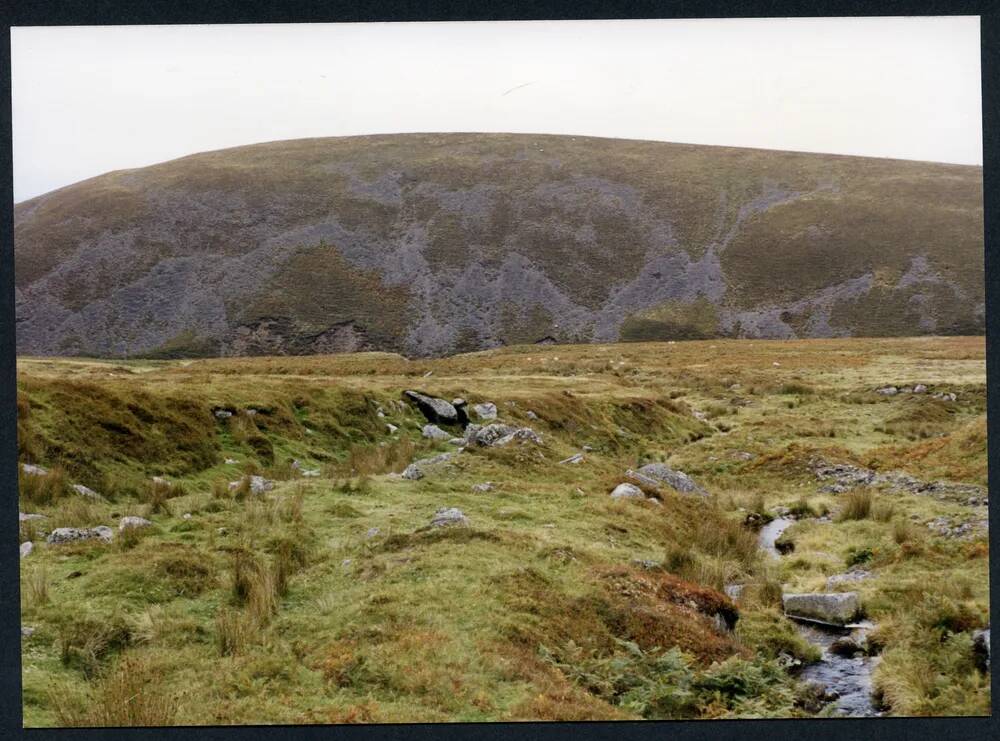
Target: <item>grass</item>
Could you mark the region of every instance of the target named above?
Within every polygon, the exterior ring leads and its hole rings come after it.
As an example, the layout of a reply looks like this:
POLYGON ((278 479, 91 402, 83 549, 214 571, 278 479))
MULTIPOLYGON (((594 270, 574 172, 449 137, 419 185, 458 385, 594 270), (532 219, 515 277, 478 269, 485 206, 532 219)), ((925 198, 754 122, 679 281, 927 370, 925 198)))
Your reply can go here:
POLYGON ((61 486, 88 480, 109 502, 90 501, 74 493, 29 500, 21 491, 21 510, 48 516, 21 526, 36 550, 22 561, 22 623, 37 630, 22 643, 24 721, 30 726, 156 720, 184 724, 464 721, 807 716, 822 712, 786 665, 817 656, 781 611, 781 592, 824 590, 827 578, 859 564, 872 576, 839 589, 858 590, 883 652, 873 682, 893 715, 984 714, 989 709, 989 679, 975 668, 970 635, 988 620, 988 548, 981 530, 964 539, 942 537, 926 526, 938 517, 974 523, 981 508, 923 495, 879 490, 837 495, 822 492, 807 463, 815 455, 909 473, 977 483, 985 477, 983 342, 978 338, 648 344, 523 347, 422 362, 375 354, 194 361, 190 364, 132 361, 130 373, 107 377, 109 362, 21 358, 19 385, 31 408, 24 425, 46 444, 38 464, 63 473, 61 486), (496 402, 502 421, 535 428, 543 445, 461 452, 449 465, 416 482, 394 475, 409 460, 455 449, 421 437, 422 416, 397 401, 413 386, 442 397, 496 402), (90 454, 53 401, 67 384, 98 388, 97 407, 113 395, 140 419, 183 397, 195 430, 177 417, 181 437, 215 452, 204 461, 170 441, 173 416, 135 427, 132 446, 113 451, 96 435, 90 454), (870 398, 887 377, 963 389, 952 413, 929 421, 941 437, 912 440, 883 432, 907 400, 870 398), (607 496, 626 470, 656 459, 682 469, 712 494, 706 499, 650 489, 657 501, 617 501, 607 496), (50 547, 41 540, 53 524, 106 524, 139 513, 155 524, 106 544, 96 541, 50 547), (787 531, 795 550, 777 561, 760 557, 747 514, 774 515, 784 507, 805 518, 787 531), (246 474, 271 475, 276 488, 260 496, 228 488, 246 474), (469 519, 468 527, 428 528, 435 511, 458 506, 469 519), (244 423, 213 417, 219 407, 259 410, 244 423), (118 670, 134 661, 143 680, 130 689, 118 670), (731 582, 745 585, 737 605, 719 592, 731 582), (142 707, 122 706, 120 693, 140 689, 142 707), (705 423, 691 413, 717 406, 727 411, 705 423), (302 478, 289 465, 294 458, 322 475, 302 478), (720 631, 713 614, 738 618, 733 631, 720 631), (557 464, 589 445, 581 465, 557 464), (267 438, 254 448, 239 430, 267 438), (749 404, 732 405, 734 383, 749 404), (168 476, 170 488, 152 486, 153 476, 168 476), (836 439, 820 434, 824 425, 837 427, 836 439), (808 518, 838 512, 831 523, 808 518))

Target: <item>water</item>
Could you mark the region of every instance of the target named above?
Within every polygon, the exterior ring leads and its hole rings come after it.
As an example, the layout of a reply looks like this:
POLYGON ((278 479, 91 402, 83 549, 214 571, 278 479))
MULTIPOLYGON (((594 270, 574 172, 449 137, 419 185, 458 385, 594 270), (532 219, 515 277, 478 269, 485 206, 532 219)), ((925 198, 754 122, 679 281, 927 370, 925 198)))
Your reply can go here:
MULTIPOLYGON (((823 685, 829 695, 836 696, 832 706, 836 714, 849 717, 872 717, 880 715, 872 700, 871 691, 871 673, 879 658, 864 656, 853 657, 838 655, 830 650, 837 639, 848 636, 861 640, 865 630, 873 626, 869 623, 848 628, 841 628, 796 622, 797 630, 807 641, 820 649, 822 653, 820 661, 804 668, 800 675, 801 679, 823 685)), ((761 528, 758 540, 759 548, 776 559, 782 556, 774 545, 783 532, 797 521, 793 519, 781 517, 773 520, 761 528)))

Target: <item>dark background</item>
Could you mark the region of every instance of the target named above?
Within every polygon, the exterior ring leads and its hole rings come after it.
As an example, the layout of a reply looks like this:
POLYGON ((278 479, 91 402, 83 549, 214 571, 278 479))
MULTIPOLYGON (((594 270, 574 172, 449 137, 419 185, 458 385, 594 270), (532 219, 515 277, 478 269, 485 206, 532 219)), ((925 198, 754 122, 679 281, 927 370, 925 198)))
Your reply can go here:
MULTIPOLYGON (((0 221, 0 522, 7 523, 0 536, 0 738, 161 739, 359 739, 480 739, 521 738, 590 740, 671 738, 680 741, 739 739, 776 741, 846 739, 965 741, 1000 739, 1000 722, 995 703, 992 718, 921 719, 917 718, 735 721, 451 724, 113 729, 21 730, 19 576, 15 514, 17 507, 14 312, 12 149, 11 132, 10 26, 73 25, 469 20, 841 16, 981 15, 987 303, 987 386, 1000 377, 1000 259, 1000 145, 1000 0, 811 0, 665 0, 661 1, 539 0, 532 2, 502 2, 393 0, 346 2, 339 0, 99 0, 0 0, 0 173, 0 201, 3 217, 0 221)), ((987 402, 991 491, 1000 487, 1000 397, 990 389, 987 402)), ((991 594, 1000 595, 1000 568, 991 561, 991 594)), ((990 505, 990 521, 1000 523, 1000 503, 994 498, 990 505)), ((994 553, 999 539, 994 529, 990 539, 994 553)), ((993 687, 1000 675, 993 660, 993 687)), ((993 638, 993 655, 1000 640, 993 638)))

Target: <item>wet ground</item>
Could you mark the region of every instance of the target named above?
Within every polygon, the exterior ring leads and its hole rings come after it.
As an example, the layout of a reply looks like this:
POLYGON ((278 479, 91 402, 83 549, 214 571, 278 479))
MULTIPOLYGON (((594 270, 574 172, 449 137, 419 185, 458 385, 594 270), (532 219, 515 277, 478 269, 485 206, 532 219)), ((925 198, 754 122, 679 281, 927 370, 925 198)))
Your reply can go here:
MULTIPOLYGON (((860 643, 865 630, 874 626, 869 623, 850 628, 841 628, 796 622, 797 628, 803 637, 822 651, 821 660, 804 668, 800 675, 801 679, 822 685, 832 699, 835 714, 851 717, 872 717, 881 715, 871 699, 871 673, 879 658, 859 655, 855 656, 845 656, 831 651, 832 645, 840 638, 850 636, 860 643)), ((758 538, 759 548, 778 559, 781 555, 774 544, 784 531, 797 521, 790 518, 776 518, 761 528, 758 538)))

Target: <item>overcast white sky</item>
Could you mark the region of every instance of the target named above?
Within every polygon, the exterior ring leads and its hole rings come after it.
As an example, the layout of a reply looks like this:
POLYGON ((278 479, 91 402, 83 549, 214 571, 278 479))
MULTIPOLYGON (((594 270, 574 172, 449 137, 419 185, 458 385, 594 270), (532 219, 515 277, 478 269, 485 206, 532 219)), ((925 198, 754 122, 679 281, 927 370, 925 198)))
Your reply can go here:
POLYGON ((196 152, 257 142, 304 137, 423 131, 492 131, 576 134, 982 164, 979 21, 976 17, 925 18, 698 20, 16 28, 12 32, 14 193, 16 202, 113 169, 139 167, 196 152))

